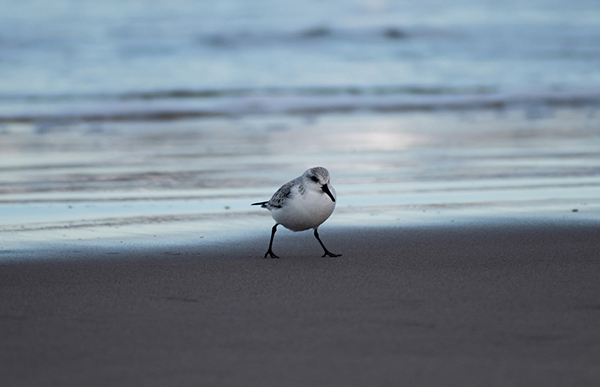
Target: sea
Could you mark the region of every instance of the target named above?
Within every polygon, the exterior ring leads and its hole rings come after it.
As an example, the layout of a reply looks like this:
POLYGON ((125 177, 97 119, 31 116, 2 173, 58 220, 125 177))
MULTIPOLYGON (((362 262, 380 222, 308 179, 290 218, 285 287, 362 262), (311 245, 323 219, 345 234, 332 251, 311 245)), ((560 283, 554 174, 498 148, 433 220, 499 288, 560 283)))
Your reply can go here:
POLYGON ((598 0, 455 0, 392 1, 388 0, 214 0, 102 0, 2 0, 0 6, 0 229, 4 249, 64 239, 79 240, 156 235, 158 226, 161 235, 231 230, 235 223, 243 230, 258 219, 268 233, 270 220, 245 204, 268 199, 276 188, 316 163, 328 167, 339 188, 339 224, 452 221, 468 215, 545 212, 570 216, 598 216, 600 207, 600 7, 598 0))
POLYGON ((112 118, 129 119, 192 116, 234 116, 244 114, 345 111, 363 109, 411 109, 488 104, 507 104, 533 101, 566 104, 597 103, 600 86, 600 2, 593 0, 538 0, 516 1, 467 0, 447 1, 329 0, 325 1, 237 0, 104 1, 76 0, 2 0, 0 16, 0 122, 76 119, 93 120, 112 118))

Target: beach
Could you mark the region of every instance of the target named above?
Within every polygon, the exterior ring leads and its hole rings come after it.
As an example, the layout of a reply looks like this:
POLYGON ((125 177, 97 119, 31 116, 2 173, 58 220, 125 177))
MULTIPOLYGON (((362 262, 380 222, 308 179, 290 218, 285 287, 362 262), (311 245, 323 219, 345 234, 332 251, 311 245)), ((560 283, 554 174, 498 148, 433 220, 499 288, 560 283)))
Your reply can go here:
POLYGON ((243 0, 91 3, 56 0, 50 8, 44 1, 8 2, 0 17, 0 255, 0 386, 174 386, 600 386, 600 114, 600 5, 596 2, 559 3, 546 0, 492 4, 484 0, 399 2, 338 0, 306 3, 264 0, 249 3, 243 0), (274 222, 268 211, 250 204, 267 200, 279 187, 315 165, 327 168, 337 195, 335 212, 318 230, 326 247, 341 257, 327 259, 311 231, 294 233, 280 226, 272 249, 281 259, 263 259, 274 222))

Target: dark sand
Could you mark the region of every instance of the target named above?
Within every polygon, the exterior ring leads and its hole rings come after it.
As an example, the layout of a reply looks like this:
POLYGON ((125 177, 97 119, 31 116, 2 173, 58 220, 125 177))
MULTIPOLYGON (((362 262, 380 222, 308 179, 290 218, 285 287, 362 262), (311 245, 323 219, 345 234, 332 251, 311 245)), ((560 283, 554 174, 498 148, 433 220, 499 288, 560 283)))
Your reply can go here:
POLYGON ((320 248, 309 234, 283 234, 274 247, 282 260, 261 259, 269 237, 227 245, 138 250, 120 248, 80 251, 67 260, 3 264, 0 270, 0 359, 2 366, 0 385, 9 386, 379 386, 600 386, 600 223, 520 222, 491 225, 378 228, 323 228, 320 234, 331 251, 344 253, 340 258, 320 258, 320 248))

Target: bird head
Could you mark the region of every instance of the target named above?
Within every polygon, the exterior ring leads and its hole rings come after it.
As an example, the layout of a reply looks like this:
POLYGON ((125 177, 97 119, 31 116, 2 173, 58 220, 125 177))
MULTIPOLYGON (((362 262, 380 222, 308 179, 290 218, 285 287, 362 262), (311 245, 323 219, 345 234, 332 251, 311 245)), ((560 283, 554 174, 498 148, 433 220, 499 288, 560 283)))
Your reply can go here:
POLYGON ((328 195, 334 203, 336 201, 336 197, 335 190, 331 187, 330 182, 330 176, 328 170, 322 167, 315 167, 311 168, 304 172, 303 177, 305 181, 306 186, 310 189, 321 192, 328 195))

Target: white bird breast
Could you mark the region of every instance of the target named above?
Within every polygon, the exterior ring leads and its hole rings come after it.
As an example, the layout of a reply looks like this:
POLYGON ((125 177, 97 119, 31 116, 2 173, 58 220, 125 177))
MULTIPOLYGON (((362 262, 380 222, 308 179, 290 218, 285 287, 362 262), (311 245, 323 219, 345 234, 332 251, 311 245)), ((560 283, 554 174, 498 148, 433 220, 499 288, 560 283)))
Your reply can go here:
MULTIPOLYGON (((318 227, 322 223, 329 218, 335 208, 335 204, 327 194, 307 189, 304 195, 299 193, 297 187, 294 187, 291 198, 285 202, 282 208, 273 208, 271 211, 273 219, 279 224, 293 231, 300 231, 318 227)), ((335 189, 331 186, 328 187, 335 198, 336 196, 335 189)))

